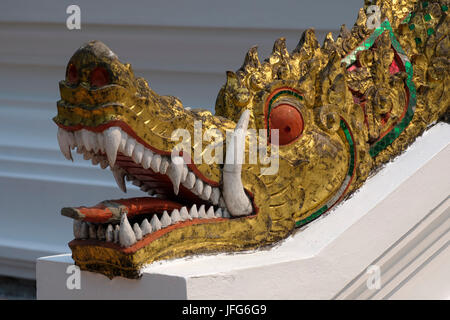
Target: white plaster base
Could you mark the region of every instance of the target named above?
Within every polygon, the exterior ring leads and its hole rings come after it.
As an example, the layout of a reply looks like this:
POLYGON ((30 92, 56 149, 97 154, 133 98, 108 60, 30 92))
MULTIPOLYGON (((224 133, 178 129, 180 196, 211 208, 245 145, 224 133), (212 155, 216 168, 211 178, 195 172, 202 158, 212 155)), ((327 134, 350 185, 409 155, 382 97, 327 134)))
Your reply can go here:
POLYGON ((306 226, 272 249, 247 253, 200 256, 156 263, 145 268, 141 280, 132 280, 121 278, 109 279, 103 275, 81 271, 81 289, 68 290, 66 268, 73 264, 70 254, 46 257, 37 260, 37 299, 323 299, 414 298, 418 297, 443 299, 450 298, 450 274, 444 271, 450 269, 449 253, 450 203, 450 125, 438 124, 429 130, 412 145, 408 150, 386 166, 349 199, 329 213, 306 226), (366 285, 366 268, 374 263, 381 268, 381 289, 370 290, 366 285))

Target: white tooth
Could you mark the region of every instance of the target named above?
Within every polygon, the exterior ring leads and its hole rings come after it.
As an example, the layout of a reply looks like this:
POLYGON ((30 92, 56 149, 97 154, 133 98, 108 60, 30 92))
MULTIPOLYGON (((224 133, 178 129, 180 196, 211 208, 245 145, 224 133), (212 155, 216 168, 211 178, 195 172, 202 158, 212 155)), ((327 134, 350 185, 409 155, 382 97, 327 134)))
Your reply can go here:
POLYGON ((88 239, 89 237, 89 228, 87 223, 86 222, 82 222, 80 229, 80 239, 88 239))
POLYGON ((179 210, 178 209, 174 209, 171 214, 170 219, 171 217, 171 224, 174 224, 178 222, 182 221, 179 210))
POLYGON ((154 154, 152 158, 152 160, 150 166, 152 170, 156 173, 160 172, 159 171, 160 166, 161 162, 161 156, 157 154, 154 154))
POLYGON ((191 189, 194 187, 196 179, 195 174, 193 172, 189 172, 184 182, 182 183, 186 188, 191 189))
POLYGON ((118 150, 119 151, 123 153, 125 153, 125 150, 126 144, 128 140, 128 134, 126 132, 122 131, 121 132, 121 137, 118 150))
POLYGON ((153 155, 154 155, 153 152, 147 149, 145 149, 144 154, 142 160, 142 165, 144 169, 146 169, 150 168, 151 163, 153 155))
POLYGON ((198 195, 201 195, 203 191, 203 183, 201 179, 197 178, 193 189, 194 193, 198 195))
POLYGON ((126 143, 124 153, 126 156, 131 157, 136 144, 136 140, 130 137, 129 137, 126 143))
POLYGON ((202 194, 200 196, 201 199, 205 200, 209 200, 209 199, 211 195, 212 189, 210 185, 206 184, 204 184, 204 186, 202 194))
POLYGON ((222 196, 221 198, 220 196, 219 201, 219 206, 222 208, 226 208, 226 204, 222 196))
POLYGON ((102 225, 99 225, 97 231, 97 239, 101 240, 105 240, 106 236, 105 230, 102 225))
POLYGON ((150 223, 149 223, 147 219, 144 219, 142 222, 140 227, 142 231, 143 236, 144 236, 151 233, 152 231, 152 227, 150 223))
POLYGON ((126 213, 122 213, 120 225, 119 237, 120 245, 123 247, 129 247, 136 243, 136 237, 132 228, 128 221, 126 213))
POLYGON ((138 224, 139 223, 135 223, 133 226, 133 230, 135 235, 136 240, 141 240, 143 236, 142 231, 138 224))
POLYGON ((242 114, 231 137, 227 137, 227 143, 226 160, 223 168, 222 175, 223 184, 222 193, 228 208, 233 216, 242 216, 249 215, 253 210, 252 205, 243 187, 241 175, 244 155, 247 129, 250 115, 250 110, 245 110, 242 114), (228 143, 229 138, 231 138, 230 143, 228 143))
POLYGON ((120 241, 119 236, 120 232, 120 228, 119 225, 115 225, 114 234, 114 243, 119 243, 120 241))
POLYGON ((191 208, 189 212, 189 215, 193 218, 198 218, 198 211, 196 205, 194 204, 191 208))
POLYGON ((159 170, 160 173, 162 174, 166 174, 168 168, 170 164, 170 162, 168 158, 167 157, 163 157, 161 163, 159 170))
POLYGON ((113 175, 118 186, 122 191, 126 193, 127 192, 125 180, 125 171, 122 169, 118 168, 114 168, 110 170, 113 172, 113 175))
POLYGON ((92 224, 89 224, 89 238, 91 239, 95 239, 97 238, 96 233, 96 226, 92 224))
POLYGON ((182 221, 191 220, 192 220, 192 218, 189 214, 187 208, 183 206, 180 210, 180 216, 182 221))
POLYGON ((98 151, 97 140, 96 135, 95 133, 85 129, 82 129, 81 132, 82 139, 85 147, 88 151, 98 151))
POLYGON ((101 152, 105 152, 105 141, 103 133, 97 133, 96 136, 98 148, 101 152))
POLYGON ((231 217, 227 209, 225 208, 223 211, 223 218, 231 218, 231 217))
POLYGON ((106 230, 106 234, 105 237, 107 242, 112 242, 114 239, 114 230, 111 224, 109 224, 106 230))
POLYGON ((215 218, 215 215, 213 206, 210 206, 206 213, 206 217, 210 219, 213 218, 215 218))
POLYGON ((219 208, 215 211, 215 217, 218 218, 222 218, 222 210, 223 209, 219 208))
POLYGON ((142 160, 144 152, 144 147, 140 143, 136 143, 136 145, 134 149, 132 154, 132 158, 135 163, 140 164, 142 160))
POLYGON ((156 214, 154 214, 150 222, 151 226, 152 226, 152 230, 155 231, 160 230, 162 226, 161 223, 156 214))
POLYGON ((181 178, 181 182, 184 182, 186 179, 189 172, 189 171, 186 165, 185 166, 184 164, 182 173, 181 178))
POLYGON ((176 196, 177 195, 179 191, 179 186, 181 181, 183 170, 184 162, 182 158, 178 156, 173 158, 167 171, 167 175, 171 181, 173 185, 173 189, 176 196))
POLYGON ((83 222, 79 220, 74 220, 73 223, 73 232, 75 239, 82 239, 81 229, 83 222))
POLYGON ((60 149, 65 158, 69 160, 73 160, 71 153, 71 147, 75 145, 75 139, 73 135, 73 133, 67 131, 61 128, 58 128, 57 137, 60 149))
POLYGON ((122 136, 122 130, 116 127, 111 127, 104 131, 104 139, 105 149, 109 163, 111 167, 114 167, 115 161, 116 161, 117 153, 122 136))
POLYGON ((212 191, 210 199, 213 204, 216 205, 219 203, 220 193, 220 192, 219 188, 216 188, 216 187, 212 189, 212 191))
POLYGON ((102 169, 106 169, 108 167, 109 163, 107 159, 102 159, 100 162, 100 166, 102 169))
POLYGON ((78 130, 74 132, 74 136, 76 144, 79 147, 77 148, 83 147, 83 142, 81 130, 78 130))
POLYGON ((201 218, 206 218, 206 216, 205 205, 201 205, 198 211, 198 217, 201 218))
POLYGON ((161 226, 162 228, 169 227, 167 226, 171 225, 171 221, 172 222, 170 217, 169 216, 167 211, 164 211, 162 216, 161 219, 161 226))

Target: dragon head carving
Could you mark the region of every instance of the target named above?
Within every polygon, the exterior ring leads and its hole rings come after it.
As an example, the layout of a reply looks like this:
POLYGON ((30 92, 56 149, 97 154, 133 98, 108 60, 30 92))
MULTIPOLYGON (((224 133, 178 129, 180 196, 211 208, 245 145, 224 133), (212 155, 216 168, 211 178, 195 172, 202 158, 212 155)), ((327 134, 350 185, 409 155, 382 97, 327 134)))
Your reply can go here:
POLYGON ((54 120, 58 127, 58 141, 62 152, 69 160, 73 149, 104 169, 109 167, 119 187, 126 193, 125 177, 147 194, 142 198, 106 200, 94 206, 62 208, 62 214, 74 219, 74 240, 69 243, 75 262, 83 269, 100 272, 108 276, 138 277, 142 266, 160 260, 202 253, 243 251, 272 244, 287 237, 294 230, 328 211, 361 185, 373 169, 405 149, 428 125, 441 117, 448 108, 448 94, 445 88, 448 77, 448 21, 445 1, 431 1, 426 7, 419 1, 378 1, 379 22, 374 28, 368 28, 371 8, 368 4, 360 10, 356 24, 350 31, 343 26, 336 42, 329 33, 322 46, 318 42, 312 29, 305 31, 295 49, 289 54, 283 38, 276 40, 272 54, 263 62, 259 60, 256 47, 250 49, 241 68, 235 72, 227 72, 227 78, 217 97, 215 115, 206 110, 184 108, 178 98, 156 94, 144 79, 136 77, 130 65, 124 63, 102 42, 92 41, 79 48, 68 62, 65 79, 60 82, 61 100, 57 102, 58 113, 54 120), (414 19, 431 14, 434 33, 423 33, 423 21, 414 19), (414 63, 422 72, 413 74, 414 63), (429 107, 424 101, 434 102, 429 107))

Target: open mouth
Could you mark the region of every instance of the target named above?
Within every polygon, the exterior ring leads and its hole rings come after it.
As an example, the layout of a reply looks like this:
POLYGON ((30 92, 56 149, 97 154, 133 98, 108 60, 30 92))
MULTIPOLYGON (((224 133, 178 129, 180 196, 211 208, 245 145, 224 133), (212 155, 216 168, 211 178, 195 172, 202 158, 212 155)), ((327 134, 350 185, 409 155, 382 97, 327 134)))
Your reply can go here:
MULTIPOLYGON (((75 238, 69 246, 88 245, 104 246, 127 252, 133 252, 174 229, 196 224, 210 223, 233 218, 218 183, 205 178, 194 164, 190 164, 181 156, 172 157, 170 153, 157 150, 142 141, 124 121, 113 121, 97 127, 71 126, 58 125, 58 140, 61 151, 67 159, 72 160, 71 150, 74 150, 88 160, 104 169, 110 167, 118 187, 126 193, 126 179, 149 195, 145 197, 104 201, 92 207, 70 207, 62 209, 61 214, 74 219, 73 229, 75 238)), ((255 212, 250 195, 245 193, 250 206, 250 211, 246 212, 245 217, 254 216, 255 212)))

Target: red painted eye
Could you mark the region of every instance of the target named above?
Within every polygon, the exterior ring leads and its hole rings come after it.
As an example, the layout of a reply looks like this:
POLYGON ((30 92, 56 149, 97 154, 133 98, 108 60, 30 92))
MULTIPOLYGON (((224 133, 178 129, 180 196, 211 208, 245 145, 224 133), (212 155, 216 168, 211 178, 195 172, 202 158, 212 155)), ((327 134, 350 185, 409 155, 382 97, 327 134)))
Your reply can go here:
POLYGON ((285 145, 291 143, 299 137, 303 131, 303 119, 298 109, 291 105, 287 104, 282 104, 275 107, 271 112, 269 121, 270 129, 279 129, 279 145, 285 145))
POLYGON ((91 72, 90 79, 90 83, 92 87, 102 87, 110 83, 108 71, 105 68, 101 67, 97 67, 91 72))
POLYGON ((79 79, 77 68, 72 64, 70 64, 67 71, 67 80, 69 83, 73 85, 78 83, 79 79))

